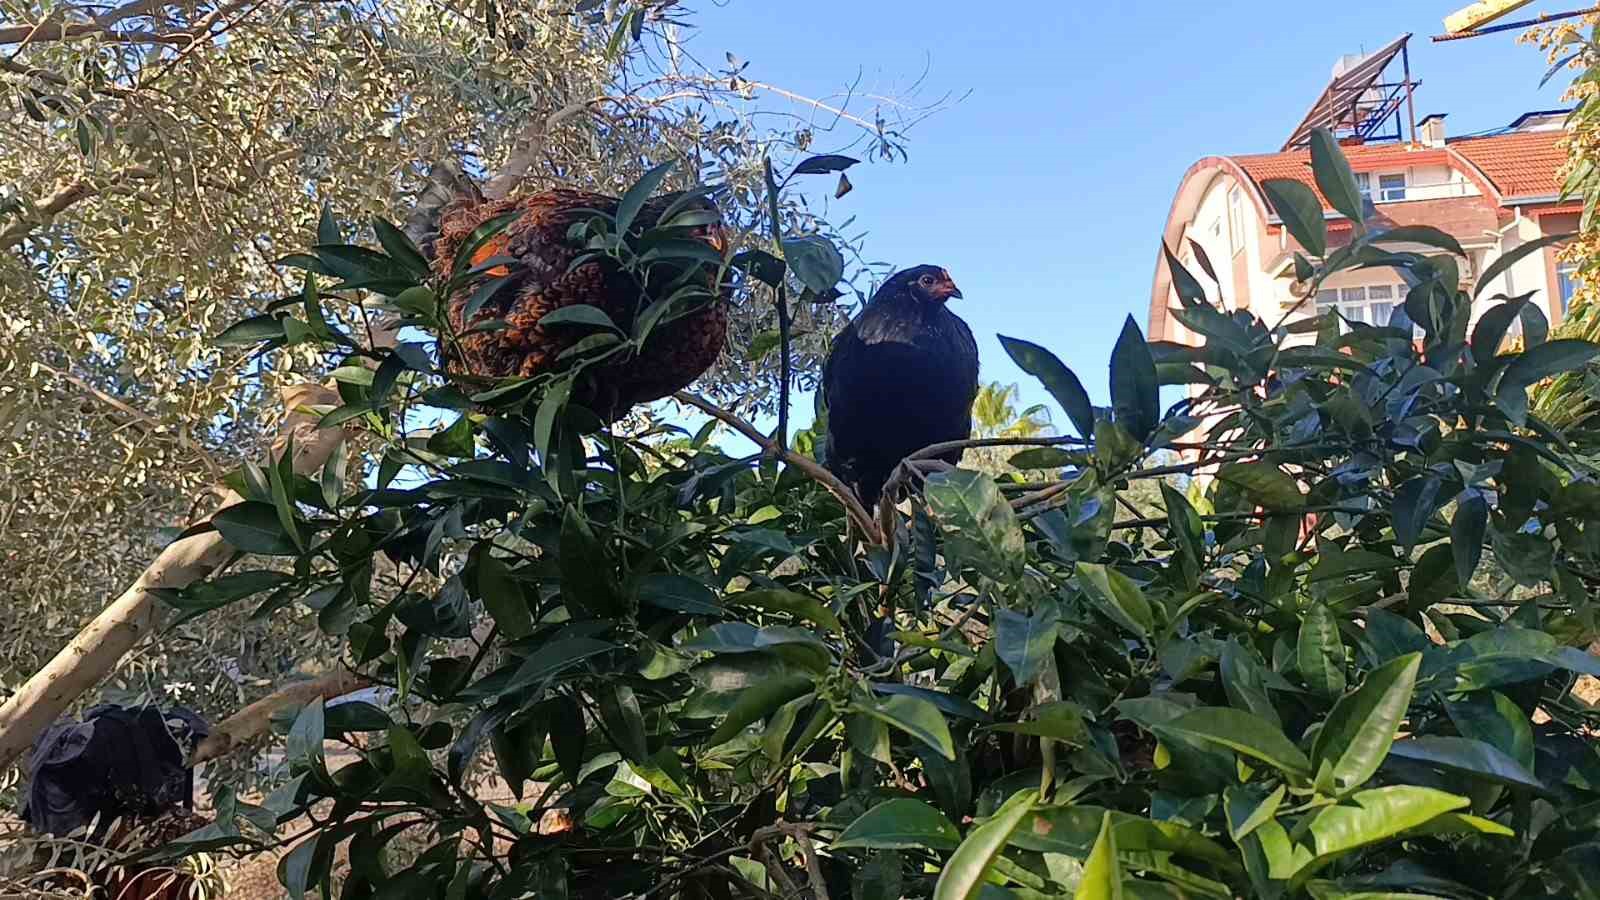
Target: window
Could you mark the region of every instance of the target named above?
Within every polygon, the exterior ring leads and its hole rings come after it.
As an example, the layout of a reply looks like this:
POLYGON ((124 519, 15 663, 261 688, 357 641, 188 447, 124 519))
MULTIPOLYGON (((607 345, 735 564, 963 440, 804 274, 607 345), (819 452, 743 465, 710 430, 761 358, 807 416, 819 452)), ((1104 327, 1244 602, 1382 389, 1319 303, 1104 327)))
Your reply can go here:
POLYGON ((1578 267, 1575 263, 1567 262, 1560 265, 1557 270, 1557 274, 1560 297, 1560 308, 1563 316, 1569 311, 1570 303, 1575 293, 1577 286, 1576 273, 1578 267))
POLYGON ((1360 323, 1372 326, 1387 326, 1396 308, 1403 305, 1404 299, 1402 292, 1394 285, 1370 285, 1372 286, 1325 289, 1318 292, 1316 302, 1318 313, 1337 311, 1348 323, 1360 323))
POLYGON ((1407 185, 1406 176, 1402 174, 1387 174, 1379 176, 1379 199, 1384 202, 1404 201, 1407 196, 1407 185))
POLYGON ((1355 173, 1355 177, 1359 191, 1364 199, 1370 201, 1372 189, 1371 184, 1371 177, 1370 173, 1355 173))
POLYGON ((1231 249, 1232 253, 1236 255, 1244 249, 1244 201, 1242 190, 1236 185, 1230 190, 1228 197, 1229 221, 1231 249))

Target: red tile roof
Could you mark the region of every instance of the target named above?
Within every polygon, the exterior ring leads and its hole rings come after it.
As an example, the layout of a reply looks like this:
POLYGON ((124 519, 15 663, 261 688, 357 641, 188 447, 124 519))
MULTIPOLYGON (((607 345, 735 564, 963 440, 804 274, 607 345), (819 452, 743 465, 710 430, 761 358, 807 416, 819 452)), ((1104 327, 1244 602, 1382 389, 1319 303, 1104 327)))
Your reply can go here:
MULTIPOLYGON (((1414 165, 1447 165, 1464 171, 1476 181, 1479 175, 1504 199, 1546 197, 1560 193, 1559 170, 1565 159, 1565 152, 1559 143, 1564 131, 1542 131, 1453 140, 1444 148, 1389 144, 1347 146, 1342 149, 1355 172, 1370 172, 1414 165)), ((1299 180, 1316 190, 1308 149, 1281 153, 1236 156, 1231 158, 1257 183, 1273 179, 1299 180)), ((1317 191, 1326 211, 1332 212, 1332 206, 1317 191)))
POLYGON ((1539 132, 1513 133, 1491 137, 1464 139, 1450 142, 1448 146, 1479 168, 1500 191, 1504 198, 1543 197, 1559 194, 1562 186, 1558 173, 1566 159, 1566 150, 1561 144, 1565 131, 1544 131, 1539 132))

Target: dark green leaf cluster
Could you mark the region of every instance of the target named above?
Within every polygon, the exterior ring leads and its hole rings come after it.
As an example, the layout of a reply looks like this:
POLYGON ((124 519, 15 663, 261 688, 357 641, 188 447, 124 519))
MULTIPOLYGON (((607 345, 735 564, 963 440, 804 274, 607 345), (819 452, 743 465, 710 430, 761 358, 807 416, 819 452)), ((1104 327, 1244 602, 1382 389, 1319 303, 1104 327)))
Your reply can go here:
MULTIPOLYGON (((328 883, 335 847, 349 845, 340 896, 679 898, 797 896, 868 898, 1354 897, 1567 898, 1600 891, 1600 753, 1589 738, 1600 717, 1572 688, 1600 665, 1584 648, 1600 635, 1600 483, 1525 403, 1528 386, 1594 358, 1592 345, 1553 340, 1499 352, 1523 302, 1510 298, 1473 324, 1446 236, 1419 229, 1357 232, 1337 249, 1294 185, 1268 188, 1286 226, 1321 259, 1297 261, 1307 297, 1331 274, 1373 264, 1398 268, 1414 283, 1400 322, 1380 328, 1317 314, 1272 322, 1216 309, 1170 256, 1183 322, 1206 339, 1201 348, 1147 343, 1130 320, 1109 359, 1110 408, 1094 408, 1078 377, 1041 345, 1005 338, 1005 349, 1059 401, 1084 440, 1050 484, 1010 485, 964 469, 931 475, 886 549, 859 546, 835 497, 796 467, 726 457, 700 434, 666 454, 657 435, 608 432, 553 385, 502 386, 462 398, 414 351, 395 351, 349 399, 382 446, 359 473, 244 469, 237 485, 249 499, 216 522, 241 552, 294 558, 293 572, 233 572, 173 597, 189 615, 261 594, 260 615, 310 614, 347 643, 344 663, 397 690, 395 708, 307 706, 288 733, 294 781, 259 808, 229 801, 199 844, 247 842, 331 799, 282 869, 294 894, 328 883), (455 410, 455 423, 425 439, 409 436, 396 402, 455 410), (359 747, 359 761, 330 773, 321 748, 357 730, 384 735, 359 747), (415 860, 388 859, 384 847, 397 832, 422 825, 434 842, 415 860), (1130 508, 1131 485, 1176 474, 1188 490, 1162 482, 1163 515, 1130 508), (485 800, 475 776, 490 763, 519 801, 485 800), (1493 595, 1475 585, 1489 556, 1516 582, 1493 595), (1163 413, 1160 390, 1183 384, 1187 397, 1163 413), (400 571, 398 588, 375 588, 378 567, 400 571), (550 810, 564 810, 567 825, 542 828, 550 810), (1441 256, 1390 250, 1422 243, 1441 256)), ((1331 138, 1317 136, 1316 181, 1341 212, 1360 218, 1359 195, 1331 138)), ((807 284, 829 256, 809 243, 779 246, 807 284)))

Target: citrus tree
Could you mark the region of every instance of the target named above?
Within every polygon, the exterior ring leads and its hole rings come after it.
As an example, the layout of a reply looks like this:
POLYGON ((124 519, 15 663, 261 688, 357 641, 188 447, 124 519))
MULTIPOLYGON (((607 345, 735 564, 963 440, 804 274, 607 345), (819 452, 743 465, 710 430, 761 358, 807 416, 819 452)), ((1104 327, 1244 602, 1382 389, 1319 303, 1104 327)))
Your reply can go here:
MULTIPOLYGON (((1110 408, 1092 406, 1078 376, 1043 346, 1003 336, 1006 352, 1053 395, 1075 435, 1023 438, 1023 469, 1062 471, 1051 483, 1002 486, 980 472, 915 465, 901 510, 873 519, 804 454, 699 397, 680 396, 763 445, 758 458, 734 459, 708 445, 709 427, 663 453, 658 434, 607 427, 568 400, 571 373, 479 385, 450 374, 442 301, 465 285, 441 283, 403 241, 357 249, 318 244, 309 263, 359 284, 351 259, 382 269, 391 283, 369 303, 405 316, 417 339, 377 348, 324 314, 326 298, 362 295, 318 277, 234 329, 277 354, 311 344, 339 358, 340 405, 318 412, 369 434, 371 452, 308 477, 246 465, 232 479, 247 499, 214 520, 245 563, 167 599, 186 618, 249 600, 263 616, 313 616, 353 670, 395 689, 393 705, 309 703, 283 724, 293 780, 257 806, 222 791, 214 824, 168 850, 261 847, 281 826, 300 826, 279 871, 293 896, 331 885, 335 848, 349 849, 339 896, 566 897, 1262 897, 1576 897, 1600 892, 1600 754, 1589 737, 1598 713, 1571 693, 1577 674, 1600 672, 1594 587, 1600 579, 1600 488, 1593 469, 1528 408, 1529 386, 1596 358, 1596 345, 1561 339, 1501 352, 1518 303, 1497 304, 1471 328, 1449 236, 1428 228, 1367 229, 1361 194, 1330 133, 1312 141, 1317 184, 1356 228, 1349 243, 1331 247, 1318 198, 1293 181, 1267 185, 1286 226, 1311 255, 1296 257, 1295 276, 1309 288, 1354 266, 1392 265, 1414 284, 1397 321, 1380 327, 1318 314, 1272 322, 1218 310, 1169 254, 1182 318, 1204 347, 1148 344, 1130 319, 1109 357, 1110 408), (1198 478, 1200 505, 1167 485, 1161 516, 1131 521, 1117 500, 1133 483, 1177 472, 1198 478), (1527 590, 1511 597, 1475 592, 1472 575, 1491 558, 1527 590), (433 836, 427 850, 401 860, 385 852, 392 835, 421 827, 433 836), (485 799, 473 774, 490 765, 518 799, 485 799), (346 741, 360 759, 331 771, 323 747, 346 741), (418 434, 410 409, 445 410, 444 426, 418 434), (395 587, 373 586, 383 559, 405 575, 395 587), (1188 399, 1163 412, 1162 386, 1188 385, 1188 399)), ((781 217, 769 245, 726 260, 640 254, 664 235, 602 214, 585 230, 592 252, 623 272, 660 264, 708 268, 772 302, 814 302, 834 281, 781 217)), ((651 331, 594 321, 588 353, 635 354, 651 331)))

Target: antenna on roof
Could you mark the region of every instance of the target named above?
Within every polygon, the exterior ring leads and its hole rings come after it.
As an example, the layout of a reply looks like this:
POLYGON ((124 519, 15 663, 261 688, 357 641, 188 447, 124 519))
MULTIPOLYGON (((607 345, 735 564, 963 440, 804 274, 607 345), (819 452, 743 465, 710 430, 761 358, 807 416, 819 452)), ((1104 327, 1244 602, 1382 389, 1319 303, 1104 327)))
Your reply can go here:
POLYGON ((1313 130, 1325 127, 1331 129, 1338 137, 1363 142, 1379 140, 1403 141, 1401 110, 1404 106, 1409 118, 1411 140, 1415 143, 1417 130, 1413 91, 1422 84, 1411 77, 1408 46, 1411 35, 1406 33, 1375 52, 1347 61, 1343 59, 1335 69, 1333 77, 1282 148, 1286 151, 1307 147, 1313 130), (1400 80, 1385 76, 1397 58, 1401 60, 1400 80))
POLYGON ((1432 37, 1433 42, 1447 42, 1524 29, 1548 23, 1596 13, 1600 13, 1600 6, 1567 12, 1543 14, 1534 18, 1510 23, 1490 24, 1510 13, 1529 5, 1533 0, 1483 0, 1460 9, 1448 16, 1444 21, 1446 33, 1432 37))

